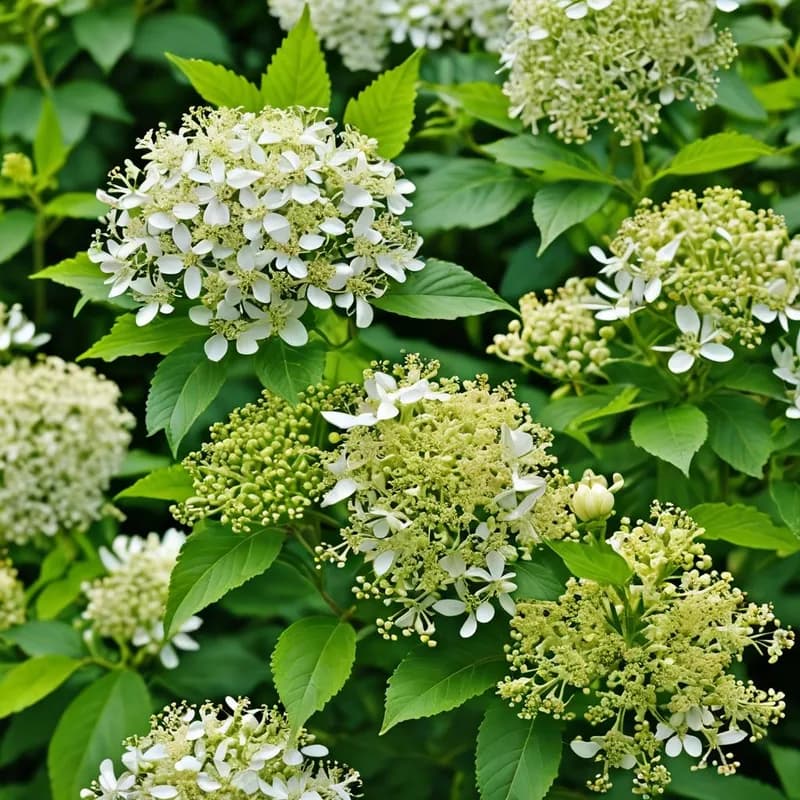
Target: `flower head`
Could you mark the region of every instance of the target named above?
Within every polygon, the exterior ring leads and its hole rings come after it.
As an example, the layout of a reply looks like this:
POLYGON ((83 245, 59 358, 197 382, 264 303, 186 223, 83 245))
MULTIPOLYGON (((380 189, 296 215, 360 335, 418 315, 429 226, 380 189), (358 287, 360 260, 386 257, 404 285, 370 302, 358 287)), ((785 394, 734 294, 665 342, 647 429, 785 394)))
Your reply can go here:
POLYGON ((549 119, 548 130, 567 142, 588 140, 599 124, 606 120, 627 144, 636 139, 646 139, 657 131, 661 108, 677 99, 689 98, 700 109, 714 103, 717 71, 730 65, 737 50, 729 30, 719 31, 712 20, 720 4, 712 0, 647 0, 587 0, 581 3, 564 0, 512 0, 510 7, 511 28, 500 59, 509 73, 504 89, 510 100, 513 116, 519 116, 536 131, 541 119, 549 119))
POLYGON ((133 416, 118 407, 120 394, 117 386, 87 367, 83 368, 52 356, 33 362, 20 358, 0 368, 0 542, 25 543, 84 528, 103 514, 104 492, 123 461, 134 422, 133 416))
POLYGON ((13 304, 10 308, 0 301, 0 361, 15 351, 28 351, 33 350, 50 340, 50 334, 44 333, 36 333, 35 324, 24 315, 20 304, 13 304))
POLYGON ((24 623, 26 618, 26 601, 24 587, 18 578, 18 574, 10 560, 0 557, 0 631, 24 623))
POLYGON ((176 650, 197 650, 199 645, 188 634, 199 628, 202 622, 199 617, 191 616, 174 636, 166 638, 162 620, 166 607, 170 576, 185 538, 185 534, 170 528, 161 538, 153 532, 145 538, 118 536, 114 539, 111 549, 100 548, 100 556, 108 574, 82 587, 89 603, 82 616, 88 622, 87 635, 114 640, 119 646, 158 656, 164 666, 171 669, 179 665, 176 650))

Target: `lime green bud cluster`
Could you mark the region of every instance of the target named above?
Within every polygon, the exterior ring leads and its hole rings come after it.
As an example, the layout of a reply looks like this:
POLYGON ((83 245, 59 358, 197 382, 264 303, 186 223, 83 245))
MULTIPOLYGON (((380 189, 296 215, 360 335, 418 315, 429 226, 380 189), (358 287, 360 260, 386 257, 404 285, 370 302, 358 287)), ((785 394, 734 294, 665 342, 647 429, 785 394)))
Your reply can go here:
POLYGON ((584 305, 592 295, 593 282, 574 277, 555 291, 547 289, 543 300, 534 293, 525 294, 519 301, 522 320, 513 320, 509 325, 507 334, 496 334, 488 352, 504 360, 517 363, 559 381, 567 382, 583 376, 598 373, 610 358, 608 343, 615 335, 612 326, 599 326, 591 310, 584 305))
POLYGON ((586 695, 579 703, 586 721, 600 731, 588 740, 577 738, 570 745, 576 755, 596 761, 599 770, 589 787, 603 792, 611 787, 610 768, 635 769, 634 793, 648 796, 661 794, 671 778, 661 756, 674 757, 684 752, 698 760, 699 769, 710 763, 722 774, 731 774, 739 765, 726 748, 745 739, 758 740, 785 715, 783 694, 737 678, 731 668, 750 646, 773 662, 793 645, 793 634, 781 628, 769 605, 750 604, 729 573, 715 571, 698 538, 704 531, 681 509, 654 504, 650 521, 633 524, 625 518, 609 543, 631 568, 631 577, 622 586, 610 586, 583 579, 571 579, 558 601, 519 603, 512 625, 512 644, 505 647, 512 674, 499 685, 499 694, 516 706, 523 719, 542 713, 571 719, 570 700, 576 694, 586 695))
POLYGON ((26 604, 24 588, 18 577, 17 571, 8 559, 0 558, 0 631, 24 623, 26 618, 26 604))
POLYGON ((210 431, 210 439, 200 450, 187 456, 183 464, 193 479, 194 495, 172 509, 174 516, 184 524, 191 525, 206 517, 217 517, 238 532, 250 532, 254 526, 271 525, 301 519, 317 490, 323 475, 314 446, 324 424, 318 414, 330 394, 326 386, 311 387, 301 395, 296 406, 266 390, 258 401, 233 411, 226 422, 215 424, 210 431))
POLYGON ((277 707, 250 708, 250 700, 227 697, 224 706, 207 702, 199 708, 183 705, 172 705, 151 719, 151 730, 146 735, 129 738, 125 743, 126 750, 121 759, 126 769, 117 777, 111 759, 102 762, 98 779, 91 788, 80 791, 80 798, 104 800, 151 800, 155 798, 242 800, 255 796, 296 800, 351 800, 358 795, 360 780, 358 773, 336 762, 323 760, 329 751, 303 728, 293 731, 286 714, 277 707))
POLYGON ((33 181, 33 165, 29 157, 22 153, 14 152, 4 154, 0 171, 0 175, 21 187, 29 186, 33 181))
POLYGON ((82 368, 53 356, 32 363, 20 358, 0 368, 0 542, 25 543, 87 526, 102 515, 105 503, 103 494, 123 461, 135 421, 132 415, 118 407, 120 395, 118 387, 89 368, 82 368))
POLYGON ((716 8, 731 5, 721 0, 597 0, 588 3, 559 0, 512 0, 510 7, 511 28, 500 60, 509 73, 504 89, 510 100, 512 116, 519 116, 537 132, 540 119, 549 119, 548 130, 567 142, 586 142, 601 122, 606 121, 621 135, 623 143, 644 139, 657 132, 661 108, 677 99, 689 98, 700 109, 712 104, 716 98, 717 70, 728 67, 737 51, 729 30, 719 31, 712 21, 716 8))

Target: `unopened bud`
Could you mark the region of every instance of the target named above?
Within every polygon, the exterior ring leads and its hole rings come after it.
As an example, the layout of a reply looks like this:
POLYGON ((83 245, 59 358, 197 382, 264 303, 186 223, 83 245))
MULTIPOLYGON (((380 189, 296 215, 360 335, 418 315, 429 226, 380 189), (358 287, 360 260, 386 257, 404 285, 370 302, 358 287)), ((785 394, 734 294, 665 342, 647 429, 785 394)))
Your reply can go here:
POLYGON ((614 473, 614 484, 609 488, 605 477, 596 475, 590 470, 586 470, 581 481, 577 486, 570 503, 572 510, 581 521, 586 522, 605 519, 612 513, 614 506, 614 493, 620 489, 624 482, 622 476, 618 473, 614 473))
POLYGON ((33 176, 33 167, 30 158, 22 153, 12 152, 4 155, 0 172, 4 178, 11 180, 15 184, 23 186, 28 185, 32 182, 33 176))

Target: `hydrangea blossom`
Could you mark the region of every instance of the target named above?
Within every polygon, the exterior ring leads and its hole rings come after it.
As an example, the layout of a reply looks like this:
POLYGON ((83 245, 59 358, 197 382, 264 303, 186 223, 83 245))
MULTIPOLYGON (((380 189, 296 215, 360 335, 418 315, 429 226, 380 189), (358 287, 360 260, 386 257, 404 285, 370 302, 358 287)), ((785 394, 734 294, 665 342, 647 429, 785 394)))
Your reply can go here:
POLYGON ((85 634, 90 640, 96 637, 114 640, 124 652, 133 649, 138 660, 147 655, 157 655, 164 666, 170 669, 178 665, 177 650, 197 650, 199 644, 188 635, 200 627, 202 620, 195 616, 190 617, 173 637, 167 638, 162 621, 166 607, 170 576, 185 538, 185 534, 170 528, 162 538, 153 532, 145 538, 116 536, 110 550, 101 546, 99 554, 108 574, 82 587, 89 603, 82 615, 88 626, 85 634))
POLYGON ((531 557, 531 549, 545 538, 562 538, 575 533, 575 519, 568 506, 573 491, 567 477, 553 469, 555 458, 548 454, 550 433, 530 419, 527 407, 514 399, 511 386, 491 387, 484 376, 469 382, 437 377, 438 364, 408 357, 405 364, 366 371, 363 392, 356 392, 345 410, 323 412, 323 417, 342 430, 335 451, 321 454, 329 475, 323 485, 323 507, 348 500, 348 525, 341 532, 342 542, 318 548, 319 557, 343 564, 350 553, 363 555, 373 574, 358 577, 355 591, 358 598, 379 598, 393 613, 377 623, 384 637, 396 639, 396 630, 432 643, 438 615, 462 617, 461 636, 472 636, 480 623, 492 620, 497 608, 513 613, 514 561, 531 557))
POLYGON ((153 718, 150 731, 144 735, 128 739, 121 759, 125 769, 118 773, 110 758, 101 762, 98 780, 79 794, 85 800, 164 800, 205 797, 220 800, 245 800, 249 798, 274 798, 278 800, 351 800, 359 795, 360 778, 357 772, 334 761, 324 760, 329 751, 302 728, 294 737, 287 716, 277 707, 251 707, 248 699, 227 697, 223 706, 208 702, 198 708, 184 705, 169 706, 153 718))
POLYGON ((704 532, 680 509, 654 504, 650 521, 631 522, 625 518, 608 542, 630 567, 632 575, 623 586, 608 586, 585 579, 571 579, 559 600, 519 603, 511 624, 513 641, 507 652, 511 673, 499 686, 499 691, 527 720, 541 713, 573 719, 572 696, 581 696, 577 705, 587 722, 601 732, 588 739, 574 739, 570 747, 578 757, 594 759, 600 769, 588 786, 599 792, 611 788, 610 769, 635 769, 634 793, 660 795, 671 778, 660 756, 674 757, 683 752, 699 760, 699 768, 710 762, 723 774, 733 773, 739 765, 726 748, 747 738, 758 740, 785 715, 783 695, 738 678, 730 668, 750 648, 774 661, 793 645, 793 634, 781 628, 770 606, 749 603, 729 573, 714 570, 699 538, 704 532))
POLYGON ((18 574, 11 561, 0 554, 0 631, 24 623, 26 618, 26 601, 24 587, 18 578, 18 574))
POLYGON ((422 241, 400 217, 411 204, 407 197, 415 188, 392 163, 377 155, 377 142, 349 127, 337 136, 332 119, 323 119, 321 110, 267 108, 257 114, 229 108, 197 108, 185 116, 178 133, 162 128, 139 141, 145 166, 128 161, 123 169, 112 172, 110 188, 97 195, 112 207, 89 255, 109 277, 110 297, 129 292, 141 305, 135 319, 144 326, 160 314, 187 313, 193 322, 210 328, 205 350, 210 360, 222 359, 233 341, 239 354, 255 354, 261 341, 275 335, 294 347, 305 344, 309 336, 302 319, 309 305, 319 309, 339 308, 354 316, 358 327, 368 327, 374 316, 370 301, 384 294, 393 282, 405 282, 407 272, 424 268, 416 256, 422 241))
POLYGON ((103 514, 105 504, 104 493, 124 459, 135 418, 118 406, 120 395, 118 387, 89 368, 83 368, 49 356, 33 362, 20 358, 0 368, 0 542, 42 543, 43 538, 84 528, 103 514))
POLYGON ((33 350, 49 341, 51 335, 47 333, 37 333, 33 322, 26 317, 20 304, 16 303, 9 307, 0 301, 0 361, 14 351, 33 350))
POLYGON ((537 133, 540 120, 549 119, 547 130, 566 141, 586 142, 600 123, 607 121, 626 143, 647 138, 657 132, 661 108, 677 99, 689 98, 700 109, 715 102, 716 72, 730 65, 737 51, 729 30, 719 31, 713 21, 715 10, 730 11, 737 5, 727 0, 661 0, 511 0, 509 13, 512 24, 500 59, 509 76, 503 89, 510 99, 512 117, 520 117, 537 133))

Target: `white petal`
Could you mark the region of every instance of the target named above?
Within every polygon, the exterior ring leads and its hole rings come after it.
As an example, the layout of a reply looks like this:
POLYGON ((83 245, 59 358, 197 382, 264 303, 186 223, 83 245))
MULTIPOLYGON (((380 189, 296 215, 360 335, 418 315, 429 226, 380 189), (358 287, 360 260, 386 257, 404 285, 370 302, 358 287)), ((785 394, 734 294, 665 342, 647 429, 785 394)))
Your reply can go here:
POLYGON ((367 413, 355 415, 347 414, 343 412, 325 411, 322 414, 323 418, 333 425, 343 429, 348 429, 352 427, 363 425, 373 425, 378 421, 376 416, 371 413, 367 413))
POLYGON ((600 745, 595 742, 580 740, 574 740, 570 742, 570 749, 578 756, 582 758, 592 758, 601 750, 600 745))
POLYGON ((696 335, 700 333, 701 322, 698 314, 692 306, 682 305, 676 306, 675 317, 678 328, 684 333, 692 333, 696 335))
POLYGON ((383 576, 391 567, 395 559, 395 551, 388 550, 381 553, 374 561, 373 566, 376 576, 383 576))
POLYGON ((683 751, 683 746, 681 741, 677 734, 669 739, 666 744, 665 749, 666 754, 670 757, 677 757, 683 751))
POLYGON ((709 343, 702 345, 700 351, 700 355, 705 358, 717 362, 726 362, 730 360, 734 357, 734 351, 729 347, 725 345, 716 343, 709 343))
POLYGON ((686 372, 692 368, 692 367, 696 358, 685 351, 679 350, 672 355, 668 362, 668 368, 675 374, 681 374, 686 372))
POLYGON ((153 302, 141 307, 137 312, 135 320, 137 326, 142 327, 150 323, 157 315, 159 307, 159 303, 153 302))
POLYGON ((683 748, 687 754, 693 757, 698 757, 702 755, 703 749, 701 740, 698 737, 688 734, 683 737, 683 748))
POLYGON ((470 614, 460 629, 459 633, 462 638, 470 638, 476 632, 478 624, 474 614, 470 614))
POLYGON ((157 800, 169 800, 178 796, 178 790, 174 787, 167 785, 153 786, 149 791, 150 795, 157 800))
POLYGON ((366 328, 370 326, 374 317, 374 313, 372 308, 366 300, 362 297, 356 296, 355 300, 356 304, 356 324, 358 328, 366 328))
POLYGON ((671 737, 675 733, 674 729, 664 723, 659 722, 656 729, 655 736, 656 740, 662 741, 671 737))
POLYGON ((221 360, 227 352, 228 346, 228 342, 226 338, 220 334, 216 334, 207 340, 204 345, 204 350, 208 359, 215 362, 221 360))
POLYGON ((286 323, 284 327, 278 334, 282 340, 291 346, 299 347, 306 344, 308 340, 308 333, 306 329, 300 321, 295 319, 289 319, 286 323))
POLYGON ((445 599, 435 602, 432 607, 436 612, 446 616, 458 616, 464 613, 466 606, 464 602, 460 600, 450 599, 445 599))
POLYGON ((190 299, 195 299, 199 296, 202 289, 202 274, 199 268, 195 266, 191 266, 186 271, 183 276, 185 295, 190 299))
POLYGON ((725 746, 736 744, 746 739, 748 735, 746 732, 739 730, 728 730, 718 734, 717 739, 718 745, 725 746))
POLYGON ((495 615, 495 610, 492 604, 487 601, 480 604, 475 611, 475 615, 479 623, 487 623, 493 619, 495 615))
POLYGON ((358 490, 358 483, 354 480, 349 478, 345 478, 338 481, 333 488, 325 494, 321 502, 322 507, 333 505, 353 495, 358 490))
POLYGON ((172 212, 175 217, 182 220, 192 219, 199 213, 200 209, 196 204, 184 202, 185 203, 178 203, 173 207, 172 212))
POLYGON ((316 286, 308 285, 306 296, 311 305, 321 309, 327 309, 332 307, 332 298, 324 291, 316 286))

